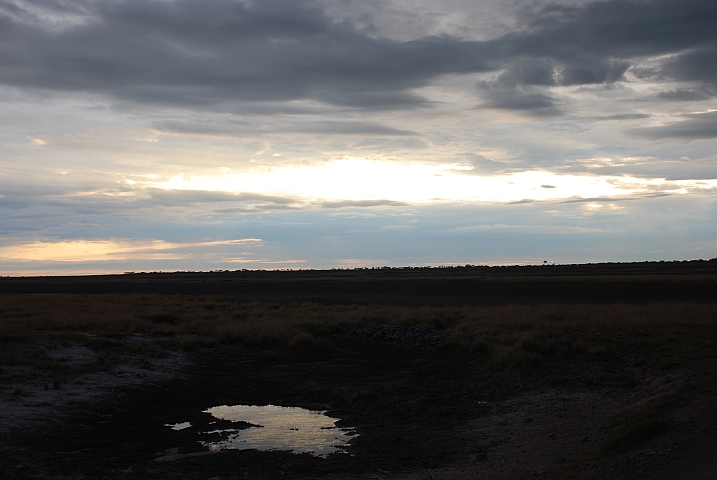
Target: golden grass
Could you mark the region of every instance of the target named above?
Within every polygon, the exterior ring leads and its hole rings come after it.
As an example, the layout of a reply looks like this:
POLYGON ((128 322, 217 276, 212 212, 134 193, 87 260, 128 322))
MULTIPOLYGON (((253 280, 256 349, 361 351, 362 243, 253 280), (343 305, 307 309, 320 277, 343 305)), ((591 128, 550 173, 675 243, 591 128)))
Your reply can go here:
POLYGON ((225 344, 238 344, 267 348, 305 351, 329 348, 333 334, 348 326, 370 326, 379 324, 414 325, 439 329, 451 329, 446 348, 484 357, 485 370, 508 368, 537 368, 545 361, 566 358, 598 361, 617 357, 648 368, 660 369, 717 354, 717 304, 680 303, 636 305, 552 305, 485 307, 476 306, 444 307, 381 305, 328 305, 304 300, 251 300, 214 296, 111 295, 9 295, 0 295, 0 345, 36 344, 51 337, 69 340, 68 334, 94 342, 101 341, 76 334, 87 333, 98 335, 135 334, 163 336, 179 347, 190 349, 225 344))

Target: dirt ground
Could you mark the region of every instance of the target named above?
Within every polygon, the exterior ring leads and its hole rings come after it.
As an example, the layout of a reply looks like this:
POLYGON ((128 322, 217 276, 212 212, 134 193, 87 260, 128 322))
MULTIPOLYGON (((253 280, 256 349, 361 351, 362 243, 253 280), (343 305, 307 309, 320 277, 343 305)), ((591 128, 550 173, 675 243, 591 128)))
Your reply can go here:
MULTIPOLYGON (((617 455, 598 455, 599 448, 618 428, 615 419, 650 400, 677 390, 682 386, 714 378, 717 359, 710 358, 688 368, 677 367, 647 378, 640 370, 612 362, 547 363, 538 372, 479 373, 477 356, 432 349, 410 348, 381 341, 336 337, 333 350, 308 354, 286 353, 230 346, 187 352, 172 351, 164 358, 146 358, 128 353, 105 370, 75 373, 52 385, 53 379, 4 368, 5 382, 0 395, 0 470, 5 478, 171 478, 424 479, 617 478, 686 479, 717 478, 717 413, 713 395, 694 396, 674 411, 672 429, 617 455), (210 453, 198 441, 197 427, 208 423, 207 407, 235 404, 297 406, 324 410, 358 432, 345 453, 322 458, 279 451, 231 450, 210 453), (189 422, 194 427, 176 431, 166 425, 189 422)), ((69 366, 90 361, 91 352, 67 345, 53 353, 69 366)), ((120 341, 156 341, 134 337, 120 341)))

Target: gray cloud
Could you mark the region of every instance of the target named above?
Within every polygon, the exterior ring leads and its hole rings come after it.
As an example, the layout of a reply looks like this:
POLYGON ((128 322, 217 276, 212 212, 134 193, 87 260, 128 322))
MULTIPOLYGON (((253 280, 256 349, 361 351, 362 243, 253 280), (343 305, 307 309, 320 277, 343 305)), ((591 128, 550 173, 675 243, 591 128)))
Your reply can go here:
POLYGON ((578 172, 583 171, 601 175, 627 175, 645 178, 664 178, 669 181, 682 180, 706 180, 713 179, 717 170, 717 159, 712 158, 697 160, 655 159, 634 164, 625 163, 595 168, 586 167, 578 165, 571 165, 571 171, 578 172))
POLYGON ((321 202, 320 206, 324 208, 331 209, 354 207, 392 207, 407 206, 407 203, 388 200, 342 200, 340 201, 329 201, 321 202))
POLYGON ((577 70, 582 60, 583 67, 593 69, 594 74, 601 72, 607 82, 619 72, 619 59, 624 59, 682 51, 704 45, 714 44, 716 37, 714 27, 717 16, 717 5, 708 0, 658 0, 646 1, 624 0, 610 0, 587 3, 583 6, 575 6, 555 4, 524 14, 526 33, 508 35, 516 37, 515 42, 520 49, 535 56, 549 54, 553 58, 573 60, 572 68, 577 70), (590 66, 593 59, 601 60, 594 66, 590 66), (618 63, 610 65, 609 59, 617 59, 618 63))
POLYGON ((227 202, 240 203, 250 203, 266 205, 284 206, 296 203, 296 199, 285 197, 272 196, 253 193, 243 193, 235 194, 223 192, 194 190, 173 190, 152 189, 147 190, 150 194, 150 198, 139 200, 141 202, 153 205, 168 205, 166 206, 197 204, 200 203, 223 203, 227 202))
POLYGON ((12 193, 4 189, 0 202, 0 234, 34 231, 41 235, 45 232, 58 229, 72 237, 80 234, 74 231, 92 231, 97 225, 116 226, 120 230, 137 227, 142 224, 160 222, 180 224, 184 215, 188 213, 197 215, 206 214, 214 209, 232 206, 240 207, 244 210, 285 209, 293 203, 296 199, 255 194, 227 194, 222 192, 146 190, 139 194, 131 195, 131 190, 124 189, 106 190, 102 192, 75 191, 68 193, 59 193, 51 187, 34 189, 28 193, 12 193))
POLYGON ((481 89, 483 94, 484 100, 481 106, 483 107, 507 110, 518 110, 527 111, 534 115, 543 116, 548 116, 559 115, 561 111, 558 106, 559 102, 551 95, 529 87, 511 88, 496 88, 491 85, 483 85, 481 89))
POLYGON ((391 127, 373 122, 339 120, 335 121, 314 121, 295 123, 288 125, 266 125, 253 122, 231 120, 225 121, 195 121, 173 120, 161 121, 154 124, 153 128, 159 132, 182 133, 201 135, 235 137, 242 137, 259 133, 279 133, 284 134, 288 132, 318 134, 323 135, 385 136, 390 137, 417 136, 416 132, 391 127))
POLYGON ((467 152, 459 155, 457 160, 462 163, 466 163, 473 167, 471 170, 458 170, 459 173, 470 175, 488 175, 495 174, 506 171, 510 168, 510 165, 504 163, 491 160, 481 155, 467 152))
MULTIPOLYGON (((717 87, 717 44, 713 38, 712 41, 706 45, 697 47, 686 53, 677 56, 665 62, 659 70, 660 76, 680 81, 696 81, 713 87, 717 87)), ((713 15, 712 22, 713 29, 717 24, 717 19, 713 15)), ((703 90, 703 94, 708 93, 703 90)), ((712 97, 714 93, 710 92, 712 97)))
POLYGON ((627 133, 636 136, 655 139, 663 139, 670 138, 687 140, 705 138, 713 138, 717 137, 717 112, 710 112, 708 113, 689 115, 689 119, 669 125, 657 127, 638 128, 627 130, 627 133))
POLYGON ((415 136, 419 134, 410 130, 399 129, 371 122, 353 121, 316 121, 300 124, 296 124, 290 129, 298 132, 309 133, 347 135, 357 135, 362 136, 366 135, 391 136, 415 136))
POLYGON ((710 0, 607 0, 576 6, 554 5, 522 12, 520 29, 490 41, 468 41, 445 35, 402 41, 368 35, 365 29, 349 19, 338 21, 328 15, 321 5, 307 0, 149 0, 18 2, 4 0, 0 2, 0 83, 17 87, 104 94, 124 101, 160 103, 205 108, 239 102, 274 102, 309 99, 335 105, 373 109, 402 109, 431 105, 414 91, 447 74, 501 72, 496 79, 483 85, 484 106, 543 114, 559 114, 558 102, 544 90, 552 86, 618 83, 633 62, 649 56, 676 54, 652 69, 635 70, 642 75, 712 85, 717 81, 717 4, 710 0))
POLYGON ((429 148, 429 144, 421 138, 411 137, 386 138, 382 137, 368 137, 347 145, 347 148, 360 149, 369 149, 382 151, 386 152, 387 151, 402 150, 406 149, 411 150, 417 150, 429 148))
POLYGON ((681 88, 672 90, 660 92, 657 97, 662 100, 675 101, 704 101, 716 95, 707 89, 687 89, 681 88))
POLYGON ((310 98, 334 104, 375 108, 398 108, 425 104, 424 100, 410 92, 440 74, 489 70, 485 45, 443 37, 427 38, 405 42, 371 38, 344 24, 333 23, 318 6, 306 1, 270 0, 239 2, 227 0, 192 1, 188 0, 162 1, 123 0, 112 2, 90 2, 92 13, 85 24, 57 31, 36 23, 26 23, 8 13, 7 5, 0 12, 0 26, 3 38, 0 54, 0 82, 17 86, 57 90, 103 93, 122 99, 189 105, 210 105, 228 101, 275 101, 310 98))
POLYGON ((717 4, 708 0, 657 0, 647 1, 610 0, 588 3, 582 6, 552 5, 536 10, 523 12, 524 30, 511 33, 498 40, 506 52, 522 56, 507 68, 502 81, 512 79, 524 85, 575 85, 597 83, 611 83, 621 80, 632 59, 670 53, 679 53, 673 59, 662 64, 660 70, 664 76, 677 80, 693 80, 713 82, 716 78, 714 54, 717 43, 717 34, 714 27, 717 22, 717 4))
POLYGON ((632 114, 618 114, 599 117, 594 117, 595 120, 628 120, 643 119, 651 117, 651 114, 639 113, 632 114))
MULTIPOLYGON (((562 58, 565 63, 561 64, 554 59, 561 59, 560 55, 555 55, 555 58, 525 57, 514 60, 491 85, 501 88, 514 88, 520 85, 535 86, 565 86, 604 83, 613 83, 622 79, 625 72, 630 65, 627 61, 611 60, 602 60, 597 58, 579 59, 562 58)), ((516 41, 515 50, 521 50, 526 47, 516 41)))

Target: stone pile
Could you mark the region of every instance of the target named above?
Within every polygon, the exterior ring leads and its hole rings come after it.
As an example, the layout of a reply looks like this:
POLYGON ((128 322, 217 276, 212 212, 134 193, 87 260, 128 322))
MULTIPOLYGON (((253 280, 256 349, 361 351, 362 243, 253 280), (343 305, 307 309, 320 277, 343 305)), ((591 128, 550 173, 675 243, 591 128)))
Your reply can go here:
POLYGON ((438 348, 443 344, 450 334, 450 330, 434 330, 423 327, 411 326, 413 327, 385 324, 371 327, 349 327, 338 336, 356 340, 375 340, 384 342, 409 348, 434 349, 438 348))

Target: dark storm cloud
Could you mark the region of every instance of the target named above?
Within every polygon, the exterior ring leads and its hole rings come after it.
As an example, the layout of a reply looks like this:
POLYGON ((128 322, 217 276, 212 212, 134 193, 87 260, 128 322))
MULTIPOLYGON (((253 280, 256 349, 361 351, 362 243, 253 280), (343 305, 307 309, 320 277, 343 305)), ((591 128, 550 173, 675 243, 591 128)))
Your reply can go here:
POLYGON ((708 113, 689 115, 689 119, 668 125, 658 127, 638 128, 628 130, 627 133, 636 136, 657 139, 682 139, 687 140, 705 138, 713 138, 717 137, 717 112, 710 112, 708 113))
MULTIPOLYGON (((497 41, 505 51, 503 59, 511 61, 502 73, 493 81, 480 83, 479 87, 487 93, 486 106, 507 109, 522 109, 550 114, 558 113, 555 98, 529 87, 547 87, 612 83, 620 81, 635 59, 666 54, 679 54, 649 70, 636 70, 642 77, 654 77, 660 80, 695 81, 710 85, 717 81, 717 58, 714 53, 717 46, 717 3, 703 0, 663 0, 643 1, 613 0, 589 3, 581 7, 553 5, 534 11, 525 9, 522 16, 524 31, 507 34, 497 41)), ((703 88, 702 93, 710 91, 703 88)))
POLYGON ((714 26, 717 19, 717 4, 709 0, 609 0, 589 3, 579 7, 559 5, 552 5, 524 15, 526 34, 509 34, 525 53, 535 56, 545 56, 566 61, 572 59, 573 63, 569 65, 569 77, 579 77, 593 70, 590 75, 601 76, 608 81, 620 72, 620 59, 640 57, 683 51, 691 48, 714 45, 716 37, 714 26), (581 68, 588 69, 579 74, 581 68), (595 65, 591 60, 599 60, 595 65))
POLYGON ((23 2, 0 0, 0 83, 19 87, 106 94, 121 100, 205 107, 235 102, 274 102, 307 99, 338 105, 375 109, 408 108, 430 105, 413 91, 448 73, 501 72, 496 79, 478 85, 486 107, 528 111, 538 115, 559 113, 559 103, 545 91, 553 86, 580 85, 619 82, 635 59, 674 53, 671 59, 639 72, 642 76, 714 85, 717 80, 717 3, 712 0, 613 0, 594 2, 578 7, 555 5, 521 13, 521 29, 490 41, 468 41, 448 36, 429 37, 400 41, 370 36, 349 21, 333 21, 320 5, 307 0, 143 0, 23 2))
MULTIPOLYGON (((567 63, 561 64, 552 59, 523 57, 513 61, 494 81, 481 81, 477 85, 486 99, 484 107, 512 110, 525 110, 534 115, 550 116, 560 114, 559 101, 552 96, 546 93, 547 87, 607 83, 612 83, 621 79, 630 64, 623 61, 605 61, 595 60, 592 65, 583 67, 568 59, 567 63)), ((514 46, 518 51, 526 47, 518 41, 514 46)))
POLYGON ((481 89, 485 100, 482 105, 484 107, 508 110, 522 110, 538 116, 551 116, 560 114, 559 103, 553 96, 547 94, 528 87, 512 88, 504 89, 488 87, 481 89))
MULTIPOLYGON (((703 89, 702 93, 706 93, 705 90, 710 91, 710 96, 714 96, 714 88, 717 87, 717 43, 713 40, 712 42, 675 57, 665 62, 657 69, 653 72, 648 71, 645 76, 649 77, 652 72, 659 79, 665 78, 671 80, 699 82, 709 87, 703 89)), ((717 19, 714 19, 714 28, 717 29, 717 19)))
MULTIPOLYGON (((125 99, 187 105, 206 105, 229 101, 278 101, 310 98, 334 104, 378 108, 397 108, 424 104, 424 100, 410 92, 441 73, 483 71, 490 69, 485 45, 444 37, 426 38, 405 42, 371 38, 344 24, 333 23, 318 6, 306 1, 288 0, 269 0, 240 2, 228 0, 170 1, 119 0, 108 2, 86 2, 93 10, 86 23, 56 31, 37 23, 26 23, 6 13, 0 17, 0 81, 6 84, 47 89, 105 93, 125 99)), ((1 12, 10 9, 4 4, 1 12)))

